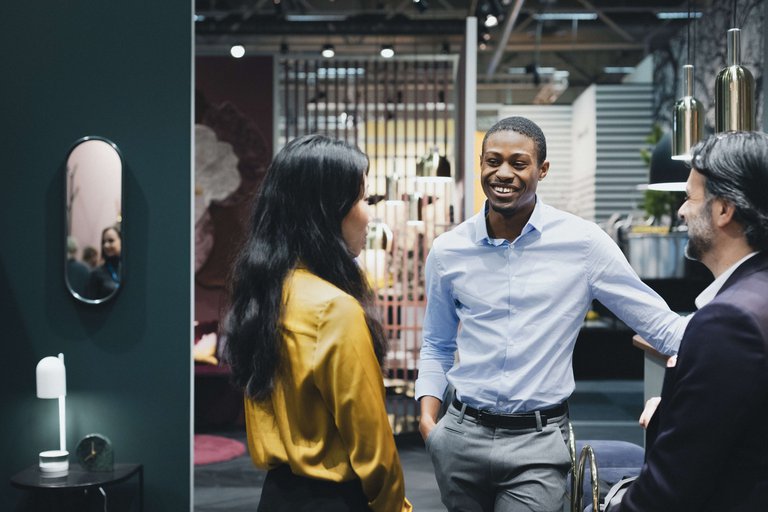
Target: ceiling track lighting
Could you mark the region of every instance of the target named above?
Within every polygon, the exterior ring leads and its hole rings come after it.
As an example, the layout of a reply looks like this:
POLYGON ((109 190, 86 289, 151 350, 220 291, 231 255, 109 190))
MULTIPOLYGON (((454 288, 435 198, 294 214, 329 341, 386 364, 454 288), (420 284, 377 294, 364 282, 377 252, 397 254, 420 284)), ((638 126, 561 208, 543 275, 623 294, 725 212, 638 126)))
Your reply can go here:
POLYGON ((331 44, 327 44, 322 47, 321 55, 325 58, 331 58, 335 56, 335 50, 333 45, 331 44))
POLYGON ((476 10, 476 17, 481 20, 484 27, 491 28, 498 26, 502 16, 503 11, 500 6, 498 0, 486 0, 479 3, 476 10))

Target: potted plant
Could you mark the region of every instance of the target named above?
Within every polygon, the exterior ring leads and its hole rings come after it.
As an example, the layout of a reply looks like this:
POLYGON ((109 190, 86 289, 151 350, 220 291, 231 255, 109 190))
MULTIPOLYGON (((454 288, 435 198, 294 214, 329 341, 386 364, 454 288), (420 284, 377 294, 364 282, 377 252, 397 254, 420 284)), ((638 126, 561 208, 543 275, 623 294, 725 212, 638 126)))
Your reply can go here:
MULTIPOLYGON (((644 194, 642 205, 645 215, 645 223, 633 225, 627 238, 628 244, 628 257, 631 264, 641 278, 647 279, 684 278, 685 261, 684 252, 687 241, 687 232, 678 229, 678 217, 677 212, 684 199, 684 192, 647 189, 644 194)), ((666 146, 662 140, 663 134, 659 126, 655 125, 653 130, 645 140, 652 146, 640 149, 641 155, 647 165, 651 165, 653 153, 665 150, 666 146)), ((671 161, 671 156, 663 155, 671 161)))

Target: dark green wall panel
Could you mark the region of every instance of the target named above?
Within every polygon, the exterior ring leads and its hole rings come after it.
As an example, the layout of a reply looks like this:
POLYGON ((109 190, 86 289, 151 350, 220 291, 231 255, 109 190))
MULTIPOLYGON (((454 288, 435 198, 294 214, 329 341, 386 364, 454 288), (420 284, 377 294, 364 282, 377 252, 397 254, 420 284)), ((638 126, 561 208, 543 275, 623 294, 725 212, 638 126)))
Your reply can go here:
POLYGON ((12 510, 23 494, 7 484, 12 474, 36 462, 37 452, 58 447, 55 402, 35 398, 35 366, 42 357, 64 352, 67 369, 68 448, 72 451, 78 438, 94 430, 112 438, 118 462, 142 462, 145 466, 145 510, 181 511, 190 509, 191 439, 190 416, 191 348, 191 274, 190 237, 192 89, 192 3, 187 0, 168 0, 161 2, 118 2, 86 1, 6 4, 0 30, 3 75, 0 81, 0 138, 3 149, 0 195, 0 328, 3 350, 0 390, 1 405, 0 510, 12 510), (66 291, 62 274, 64 209, 62 167, 70 144, 84 135, 100 135, 115 141, 125 158, 124 207, 125 284, 117 296, 106 305, 88 306, 75 302, 66 291))

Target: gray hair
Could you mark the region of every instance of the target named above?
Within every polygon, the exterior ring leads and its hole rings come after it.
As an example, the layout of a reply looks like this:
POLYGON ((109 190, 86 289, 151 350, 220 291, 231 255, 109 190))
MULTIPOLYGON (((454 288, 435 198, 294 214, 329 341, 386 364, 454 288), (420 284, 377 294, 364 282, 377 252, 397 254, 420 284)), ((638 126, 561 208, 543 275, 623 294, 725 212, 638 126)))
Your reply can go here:
POLYGON ((705 190, 708 196, 720 198, 733 205, 735 209, 734 218, 743 228, 748 244, 756 250, 768 250, 768 135, 761 132, 748 132, 742 131, 723 133, 711 136, 695 146, 692 151, 691 166, 706 178, 705 190))

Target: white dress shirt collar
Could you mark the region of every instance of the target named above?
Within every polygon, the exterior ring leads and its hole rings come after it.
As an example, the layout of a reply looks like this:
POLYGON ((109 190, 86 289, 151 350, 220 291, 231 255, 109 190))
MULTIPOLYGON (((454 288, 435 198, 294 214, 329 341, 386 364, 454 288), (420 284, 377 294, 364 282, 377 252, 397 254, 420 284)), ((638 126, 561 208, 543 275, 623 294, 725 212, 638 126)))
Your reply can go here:
MULTIPOLYGON (((475 215, 474 220, 475 226, 473 240, 474 244, 480 244, 489 243, 494 246, 502 244, 504 240, 490 238, 487 228, 486 219, 490 207, 488 201, 486 200, 483 207, 482 212, 475 215)), ((543 202, 536 195, 536 203, 529 219, 521 232, 521 236, 532 230, 536 230, 541 232, 544 223, 543 212, 543 202)))
POLYGON ((757 252, 752 252, 735 263, 719 276, 706 288, 699 294, 695 300, 696 309, 700 309, 712 301, 722 287, 728 279, 735 271, 739 266, 750 258, 757 254, 757 252))

